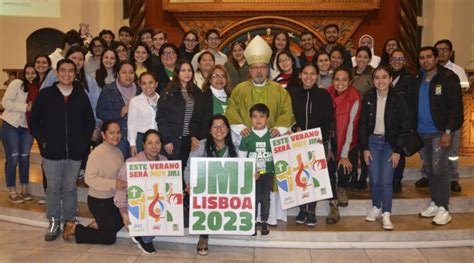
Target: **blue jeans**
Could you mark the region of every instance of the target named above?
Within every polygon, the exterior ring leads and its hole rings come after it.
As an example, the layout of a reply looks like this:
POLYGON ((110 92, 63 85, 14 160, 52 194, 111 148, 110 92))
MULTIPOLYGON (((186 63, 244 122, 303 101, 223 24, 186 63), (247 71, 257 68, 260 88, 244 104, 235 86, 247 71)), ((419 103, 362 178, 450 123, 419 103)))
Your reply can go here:
POLYGON ((16 128, 4 121, 3 122, 2 128, 3 132, 3 136, 2 136, 5 153, 5 175, 7 188, 15 188, 16 184, 16 168, 18 164, 20 182, 23 186, 29 183, 29 169, 30 165, 29 156, 32 144, 33 138, 27 128, 20 127, 16 128))
POLYGON ((49 160, 43 157, 43 166, 48 183, 48 187, 46 192, 47 214, 47 219, 56 218, 54 219, 74 220, 76 216, 77 206, 77 180, 81 164, 81 160, 72 160, 68 159, 64 160, 49 160))
POLYGON ((393 189, 393 183, 394 169, 390 159, 393 152, 390 144, 386 141, 384 136, 369 135, 369 150, 372 156, 372 160, 370 160, 368 166, 370 181, 372 200, 372 205, 380 209, 381 207, 383 212, 391 212, 392 207, 393 189))
POLYGON ((431 134, 419 134, 424 143, 424 147, 421 150, 423 161, 423 167, 427 175, 431 192, 431 199, 437 206, 441 206, 448 210, 449 210, 450 186, 450 175, 448 171, 449 155, 451 151, 451 147, 443 148, 440 145, 440 140, 443 133, 435 133, 431 134))

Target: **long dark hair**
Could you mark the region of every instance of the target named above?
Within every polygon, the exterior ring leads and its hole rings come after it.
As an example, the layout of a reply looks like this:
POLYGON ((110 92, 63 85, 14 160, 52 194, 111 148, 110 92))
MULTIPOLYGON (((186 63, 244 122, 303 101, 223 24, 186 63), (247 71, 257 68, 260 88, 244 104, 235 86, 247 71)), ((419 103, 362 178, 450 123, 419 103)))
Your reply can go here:
POLYGON ((241 65, 240 67, 238 60, 237 62, 233 56, 232 57, 233 50, 235 46, 239 46, 244 50, 246 49, 246 45, 244 42, 238 41, 236 41, 231 44, 229 57, 232 64, 234 66, 238 73, 239 77, 241 72, 240 73, 241 65))
MULTIPOLYGON (((305 68, 310 67, 314 68, 317 76, 319 74, 319 70, 317 66, 317 65, 311 63, 307 63, 301 68, 300 73, 301 75, 305 68)), ((297 81, 298 86, 297 87, 302 89, 303 91, 304 89, 304 85, 302 80, 298 76, 298 83, 297 81)), ((319 88, 317 80, 317 78, 312 88, 319 88)), ((328 54, 326 53, 325 53, 326 55, 328 54)), ((290 86, 289 88, 291 88, 290 86)))
POLYGON ((191 52, 193 55, 199 52, 200 50, 199 41, 199 37, 197 33, 195 31, 191 30, 185 33, 183 37, 180 45, 178 54, 179 58, 185 58, 184 55, 186 52, 186 48, 184 42, 186 37, 191 34, 195 36, 196 38, 197 43, 192 52, 191 52))
MULTIPOLYGON (((84 90, 89 91, 89 89, 87 81, 87 77, 85 72, 84 65, 82 67, 76 75, 76 79, 81 85, 84 90)), ((67 52, 65 57, 67 58, 74 53, 79 52, 83 55, 84 59, 84 64, 85 62, 85 56, 86 52, 82 47, 78 46, 72 46, 67 52)))
POLYGON ((397 49, 401 49, 401 46, 399 40, 394 38, 392 38, 385 41, 382 52, 381 60, 380 64, 383 65, 387 65, 389 64, 390 54, 389 55, 386 51, 387 44, 391 41, 395 41, 397 44, 397 49))
MULTIPOLYGON (((51 70, 52 70, 51 66, 52 64, 51 60, 48 55, 44 54, 40 54, 35 57, 33 61, 33 65, 35 65, 38 58, 45 58, 47 62, 49 67, 47 71, 45 73, 44 78, 46 78, 46 77, 51 70)), ((41 81, 40 76, 38 73, 37 76, 33 81, 33 84, 39 88, 40 82, 44 81, 44 79, 42 80, 41 81)))
POLYGON ((293 80, 298 78, 299 77, 299 73, 297 68, 296 65, 296 61, 293 55, 289 51, 283 50, 277 55, 276 59, 277 63, 277 67, 280 72, 280 73, 284 73, 280 66, 278 62, 279 57, 284 54, 285 55, 291 60, 292 64, 292 73, 290 77, 290 80, 293 80))
POLYGON ((178 92, 181 93, 181 83, 179 79, 179 73, 181 69, 184 64, 188 64, 190 66, 192 73, 192 77, 188 83, 187 82, 185 89, 186 87, 187 92, 190 97, 194 97, 193 86, 194 88, 194 81, 193 83, 194 77, 194 72, 192 64, 187 60, 179 60, 176 64, 173 74, 173 78, 166 88, 166 92, 170 92, 174 89, 177 89, 178 92))
POLYGON ((271 47, 273 52, 272 53, 270 60, 270 66, 273 70, 274 69, 273 66, 275 58, 278 52, 276 46, 276 40, 277 36, 282 35, 284 35, 286 38, 286 44, 284 50, 288 51, 289 53, 290 49, 290 39, 288 33, 282 31, 274 35, 271 47))
MULTIPOLYGON (((36 72, 37 76, 38 74, 33 64, 29 63, 26 63, 23 69, 22 79, 22 88, 25 93, 27 93, 29 89, 29 86, 30 84, 26 78, 26 69, 29 68, 34 68, 32 69, 36 72)), ((35 77, 34 81, 37 77, 35 77)))
POLYGON ((109 47, 103 50, 100 60, 100 67, 96 72, 95 78, 98 85, 101 88, 105 86, 105 80, 108 74, 106 69, 103 63, 103 59, 106 52, 110 51, 114 53, 116 60, 116 61, 112 69, 114 77, 118 69, 120 61, 120 60, 117 53, 115 49, 109 47))
MULTIPOLYGON (((227 146, 229 157, 237 157, 237 153, 234 145, 232 139, 229 121, 228 120, 224 115, 218 114, 219 115, 214 115, 209 122, 208 127, 209 131, 211 130, 214 121, 217 120, 222 120, 227 127, 229 131, 225 138, 225 145, 227 146)), ((212 136, 209 132, 206 139, 205 148, 206 156, 209 157, 216 157, 217 155, 217 150, 212 136)))
POLYGON ((148 45, 143 42, 139 42, 133 47, 130 53, 130 57, 129 59, 132 64, 136 65, 134 54, 138 47, 140 47, 140 46, 144 48, 148 54, 148 58, 144 62, 144 67, 148 70, 150 69, 151 57, 152 53, 148 45))

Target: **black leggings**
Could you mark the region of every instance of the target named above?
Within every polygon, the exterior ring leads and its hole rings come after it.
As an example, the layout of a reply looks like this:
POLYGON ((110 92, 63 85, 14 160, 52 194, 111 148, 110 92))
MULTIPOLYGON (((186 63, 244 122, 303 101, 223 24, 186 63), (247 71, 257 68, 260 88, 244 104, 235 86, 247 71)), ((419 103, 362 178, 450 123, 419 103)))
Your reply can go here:
POLYGON ((88 206, 90 211, 93 215, 98 225, 98 230, 78 224, 76 227, 75 237, 76 243, 101 244, 110 245, 116 243, 116 233, 124 226, 120 212, 114 203, 113 198, 101 199, 89 196, 88 197, 88 206))

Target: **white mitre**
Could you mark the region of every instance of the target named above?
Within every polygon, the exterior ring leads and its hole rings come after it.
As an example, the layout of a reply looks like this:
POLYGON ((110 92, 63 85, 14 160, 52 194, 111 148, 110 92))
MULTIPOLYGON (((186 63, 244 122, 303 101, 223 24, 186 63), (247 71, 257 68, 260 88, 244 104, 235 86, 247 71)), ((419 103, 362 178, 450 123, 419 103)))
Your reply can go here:
POLYGON ((272 50, 271 48, 266 41, 259 36, 257 34, 248 45, 245 50, 244 52, 244 56, 248 64, 251 65, 257 63, 264 63, 268 64, 270 60, 272 54, 272 50))

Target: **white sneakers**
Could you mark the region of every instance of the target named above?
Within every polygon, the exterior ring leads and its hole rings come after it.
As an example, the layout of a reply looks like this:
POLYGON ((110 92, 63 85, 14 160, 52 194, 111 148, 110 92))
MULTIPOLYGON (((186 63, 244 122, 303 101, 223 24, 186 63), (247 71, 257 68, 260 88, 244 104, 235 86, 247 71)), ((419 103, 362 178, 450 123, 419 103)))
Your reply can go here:
POLYGON ((365 220, 369 222, 373 222, 382 215, 382 210, 374 206, 373 206, 369 212, 365 220))
POLYGON ((382 211, 381 209, 374 206, 370 209, 370 210, 368 214, 365 219, 368 222, 373 222, 377 220, 378 218, 382 217, 382 221, 383 229, 388 230, 393 230, 394 228, 390 218, 391 213, 389 212, 384 212, 382 215, 382 211))
POLYGON ((443 207, 439 207, 436 215, 433 219, 433 224, 440 225, 445 225, 449 223, 452 219, 452 218, 448 211, 443 207))
POLYGON ((419 214, 422 217, 429 218, 434 217, 432 221, 433 224, 440 225, 445 225, 449 223, 452 219, 452 218, 448 211, 443 207, 438 207, 433 203, 435 202, 431 202, 429 206, 419 214))
POLYGON ((394 228, 394 227, 391 221, 390 217, 391 213, 389 212, 384 212, 382 215, 382 217, 383 229, 388 230, 393 230, 394 228))
POLYGON ((427 218, 434 217, 436 216, 438 212, 438 208, 435 204, 434 202, 430 202, 429 206, 420 213, 420 216, 423 217, 427 218))

